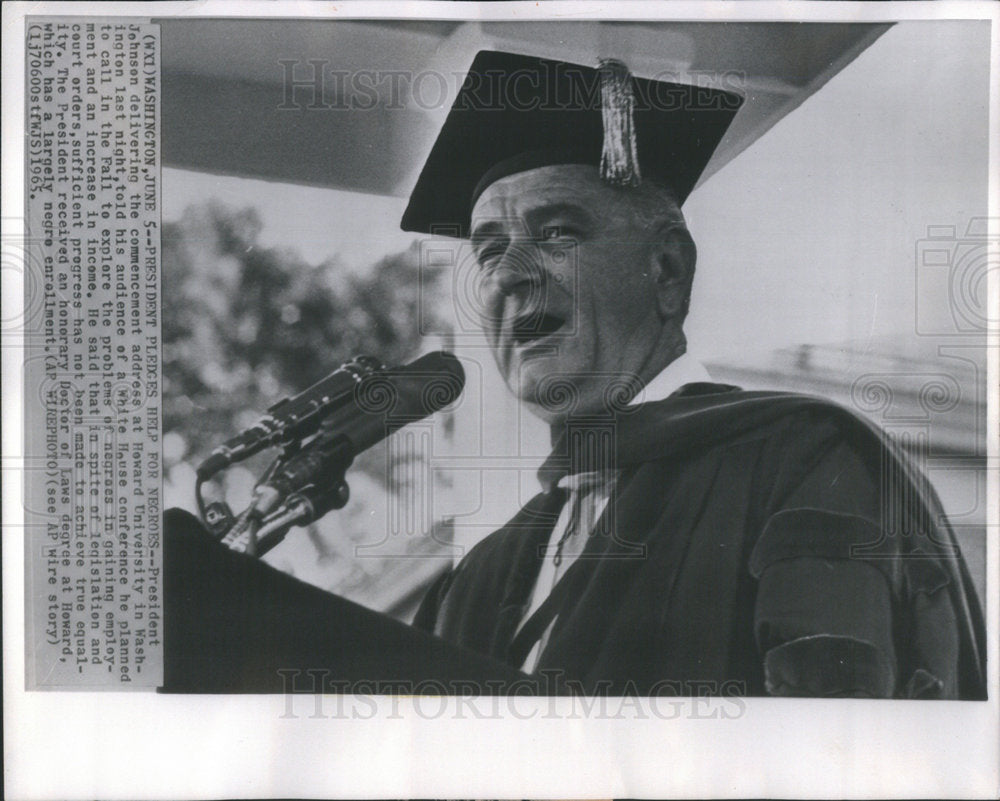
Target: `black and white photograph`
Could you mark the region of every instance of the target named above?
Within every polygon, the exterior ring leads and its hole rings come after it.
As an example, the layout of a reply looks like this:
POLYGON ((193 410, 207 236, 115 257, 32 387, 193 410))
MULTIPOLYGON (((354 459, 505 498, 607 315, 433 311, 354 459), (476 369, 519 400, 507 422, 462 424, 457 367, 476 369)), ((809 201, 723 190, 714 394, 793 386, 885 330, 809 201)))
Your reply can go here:
POLYGON ((407 653, 385 653, 377 621, 345 625, 344 636, 375 626, 349 649, 335 641, 330 619, 353 614, 274 574, 279 571, 497 662, 497 670, 455 662, 458 680, 546 676, 554 693, 770 695, 978 699, 985 698, 983 470, 985 414, 985 337, 963 319, 984 313, 983 267, 963 238, 986 220, 987 95, 970 87, 945 99, 914 71, 906 79, 935 108, 910 137, 889 138, 912 101, 904 85, 853 96, 834 82, 859 59, 963 51, 960 69, 986 89, 989 29, 976 22, 929 25, 558 23, 488 25, 180 20, 163 22, 163 349, 167 536, 195 540, 193 577, 167 575, 168 592, 191 593, 189 625, 167 619, 167 687, 245 691, 311 686, 328 666, 330 680, 359 679, 449 680, 451 670, 422 638, 398 640, 407 653), (198 484, 235 463, 214 502, 201 497, 201 525, 179 512, 198 484), (268 571, 229 558, 210 570, 210 532, 232 549, 260 554, 268 571), (206 659, 211 675, 187 676, 186 653, 170 654, 170 635, 206 659), (231 571, 268 594, 235 609, 231 571), (950 311, 953 331, 920 330, 913 299, 936 325, 950 311), (935 296, 944 269, 959 286, 935 296), (950 213, 954 240, 934 236, 950 213), (380 677, 361 648, 387 661, 380 677), (376 441, 413 418, 386 446, 376 441))
MULTIPOLYGON (((4 43, 14 40, 22 114, 4 129, 4 164, 24 165, 3 212, 4 282, 16 278, 19 307, 4 305, 4 376, 19 374, 17 409, 4 391, 4 471, 18 472, 15 522, 5 510, 5 693, 36 732, 61 701, 97 711, 103 698, 145 732, 162 709, 165 740, 198 765, 209 757, 180 732, 201 732, 219 747, 226 726, 250 766, 244 782, 200 771, 182 779, 163 760, 130 789, 102 790, 113 763, 81 745, 91 783, 74 785, 79 797, 170 796, 422 797, 949 796, 990 797, 997 787, 996 747, 997 491, 997 14, 988 4, 790 3, 705 4, 461 3, 254 4, 11 4, 5 8, 4 43), (331 747, 330 765, 305 777, 272 776, 279 753, 321 760, 331 747), (521 752, 522 767, 483 771, 490 740, 521 752), (965 753, 978 760, 952 780, 934 769, 965 753), (937 756, 899 764, 911 740, 937 756)), ((66 797, 67 780, 19 762, 13 798, 66 797)))

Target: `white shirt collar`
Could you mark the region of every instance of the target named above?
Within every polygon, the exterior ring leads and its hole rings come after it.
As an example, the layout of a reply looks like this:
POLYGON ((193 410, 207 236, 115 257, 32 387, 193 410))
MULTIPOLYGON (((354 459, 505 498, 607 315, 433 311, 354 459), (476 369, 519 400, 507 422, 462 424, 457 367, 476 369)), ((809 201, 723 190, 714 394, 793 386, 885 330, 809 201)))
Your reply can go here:
POLYGON ((686 384, 700 382, 712 382, 711 377, 702 363, 686 352, 678 357, 653 378, 627 405, 632 406, 665 399, 686 384))

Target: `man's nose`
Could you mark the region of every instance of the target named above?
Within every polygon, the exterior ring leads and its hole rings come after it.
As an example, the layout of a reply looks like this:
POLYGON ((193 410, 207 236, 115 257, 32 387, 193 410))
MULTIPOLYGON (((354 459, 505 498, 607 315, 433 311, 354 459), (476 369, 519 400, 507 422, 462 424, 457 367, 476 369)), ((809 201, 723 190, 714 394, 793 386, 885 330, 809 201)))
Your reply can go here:
POLYGON ((542 269, 538 261, 536 249, 530 246, 512 244, 494 270, 493 279, 497 291, 504 296, 508 296, 528 291, 542 282, 542 269))

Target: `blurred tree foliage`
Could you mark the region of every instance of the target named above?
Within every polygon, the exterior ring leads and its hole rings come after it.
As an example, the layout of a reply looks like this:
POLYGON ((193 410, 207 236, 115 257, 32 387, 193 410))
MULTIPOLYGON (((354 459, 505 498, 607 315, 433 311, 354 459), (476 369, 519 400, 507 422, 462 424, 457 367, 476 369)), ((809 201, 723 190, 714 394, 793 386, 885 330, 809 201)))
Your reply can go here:
MULTIPOLYGON (((213 202, 189 207, 179 221, 163 226, 163 380, 164 430, 183 436, 189 461, 197 461, 224 439, 252 422, 274 401, 304 389, 356 354, 372 354, 392 365, 414 358, 421 344, 420 315, 433 319, 433 308, 421 308, 422 299, 438 293, 422 294, 416 242, 406 251, 386 257, 362 275, 351 271, 334 255, 318 266, 307 264, 294 250, 262 247, 258 240, 262 224, 253 209, 235 209, 213 202)), ((374 454, 358 462, 360 467, 385 482, 385 461, 374 454)))

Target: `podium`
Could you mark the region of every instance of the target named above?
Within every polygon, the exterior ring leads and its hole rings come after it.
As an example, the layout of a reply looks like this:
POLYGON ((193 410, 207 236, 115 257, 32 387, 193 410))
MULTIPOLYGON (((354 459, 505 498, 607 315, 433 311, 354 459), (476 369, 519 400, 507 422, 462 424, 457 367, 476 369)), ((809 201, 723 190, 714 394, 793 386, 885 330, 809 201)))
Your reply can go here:
POLYGON ((534 695, 553 692, 540 686, 543 682, 495 659, 460 647, 288 576, 251 556, 234 552, 212 539, 195 517, 181 510, 168 510, 164 517, 164 681, 160 693, 334 693, 430 695, 534 695))

